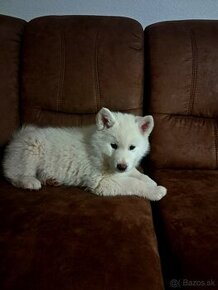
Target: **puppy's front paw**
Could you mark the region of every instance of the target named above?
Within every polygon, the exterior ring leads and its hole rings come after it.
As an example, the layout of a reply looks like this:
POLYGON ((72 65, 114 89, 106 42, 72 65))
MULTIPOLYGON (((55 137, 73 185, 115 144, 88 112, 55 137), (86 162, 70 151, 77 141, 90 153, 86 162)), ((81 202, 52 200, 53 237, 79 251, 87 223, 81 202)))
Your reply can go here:
POLYGON ((46 185, 57 187, 61 185, 56 179, 50 178, 51 179, 47 179, 45 182, 46 185))
POLYGON ((167 193, 167 189, 165 187, 161 186, 157 186, 149 190, 148 191, 146 195, 147 198, 152 201, 158 201, 163 198, 166 194, 167 193))
POLYGON ((41 182, 37 179, 34 177, 28 176, 23 177, 20 181, 19 179, 19 184, 15 184, 19 187, 26 189, 33 190, 39 190, 41 187, 41 182))
POLYGON ((165 187, 161 186, 157 186, 157 190, 156 195, 157 199, 155 200, 159 200, 163 198, 167 193, 167 189, 165 187))

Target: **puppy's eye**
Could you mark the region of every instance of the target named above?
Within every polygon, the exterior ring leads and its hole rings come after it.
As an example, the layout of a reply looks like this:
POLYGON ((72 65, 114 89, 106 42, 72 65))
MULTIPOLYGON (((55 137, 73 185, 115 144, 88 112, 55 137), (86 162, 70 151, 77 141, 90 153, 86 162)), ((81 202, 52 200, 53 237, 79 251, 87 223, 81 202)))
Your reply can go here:
POLYGON ((135 146, 134 145, 130 145, 129 150, 134 150, 135 148, 135 146))
POLYGON ((111 143, 111 147, 116 150, 118 147, 118 145, 114 143, 111 143))

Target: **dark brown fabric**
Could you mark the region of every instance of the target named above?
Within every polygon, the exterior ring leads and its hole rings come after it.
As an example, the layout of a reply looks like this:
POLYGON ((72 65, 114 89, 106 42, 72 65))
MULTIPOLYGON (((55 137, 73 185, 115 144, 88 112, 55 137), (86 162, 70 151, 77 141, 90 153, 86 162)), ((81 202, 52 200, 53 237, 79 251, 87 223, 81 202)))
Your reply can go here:
POLYGON ((163 289, 159 259, 149 203, 143 199, 135 197, 99 197, 76 188, 52 187, 46 186, 39 192, 27 191, 15 188, 5 181, 0 181, 0 290, 7 290, 80 290, 84 289, 91 290, 118 290, 123 289, 128 290, 149 290, 163 289))
POLYGON ((158 183, 163 184, 168 189, 168 193, 166 197, 158 203, 154 203, 154 211, 156 219, 155 223, 157 227, 161 257, 163 265, 163 271, 166 282, 166 289, 172 288, 169 283, 174 279, 180 280, 181 289, 216 289, 218 284, 218 223, 218 201, 217 197, 218 191, 218 171, 192 170, 166 170, 156 170, 154 176, 158 183), (208 287, 182 287, 185 280, 194 281, 202 281, 206 282, 212 280, 215 282, 215 286, 208 287))
MULTIPOLYGON (((162 276, 163 272, 167 290, 172 288, 171 279, 177 279, 184 290, 183 279, 206 281, 212 279, 217 285, 218 251, 217 204, 218 182, 218 101, 217 86, 218 64, 218 21, 178 21, 155 24, 145 29, 145 68, 146 80, 144 109, 148 110, 147 103, 155 119, 155 128, 151 138, 151 162, 154 179, 168 188, 168 195, 158 203, 153 203, 153 212, 163 268, 161 272, 158 250, 149 202, 137 197, 99 197, 77 188, 45 187, 40 192, 32 192, 14 188, 6 181, 0 180, 0 289, 5 290, 69 290, 102 290, 106 289, 147 290, 163 289, 162 276)), ((143 36, 141 24, 131 19, 119 17, 64 16, 58 17, 54 16, 35 19, 26 25, 22 56, 22 72, 19 61, 22 35, 25 22, 21 20, 0 16, 1 113, 0 144, 5 144, 13 131, 19 124, 18 108, 19 80, 22 76, 22 121, 45 126, 83 125, 94 122, 95 113, 103 106, 116 110, 142 114, 143 68, 143 36)))
POLYGON ((23 28, 24 30, 25 21, 18 19, 2 15, 0 15, 0 163, 1 161, 2 147, 6 144, 12 133, 19 125, 19 89, 20 67, 20 55, 22 36, 23 28))
MULTIPOLYGON (((38 192, 33 192, 15 188, 2 179, 0 185, 0 290, 7 290, 107 290, 145 290, 163 290, 163 284, 159 257, 149 201, 135 197, 99 197, 74 187, 68 188, 47 186, 38 192)), ((56 17, 52 16, 35 19, 26 25, 22 54, 22 121, 42 125, 64 126, 83 125, 94 122, 95 113, 103 106, 116 110, 138 114, 142 114, 143 70, 143 32, 140 24, 131 19, 119 17, 108 17, 68 16, 56 17)), ((7 137, 12 133, 9 129, 7 137)))
MULTIPOLYGON (((66 126, 83 126, 92 124, 95 122, 96 114, 68 114, 60 112, 56 113, 52 111, 48 110, 40 109, 36 108, 30 108, 29 106, 28 110, 25 110, 24 115, 24 120, 26 120, 26 123, 31 123, 35 124, 35 123, 40 126, 61 126, 59 127, 66 126)), ((143 109, 139 108, 137 109, 127 110, 123 110, 123 112, 131 113, 136 115, 140 115, 142 114, 142 110, 143 109)))
POLYGON ((177 21, 173 22, 166 22, 153 25, 147 28, 145 32, 147 57, 146 58, 149 71, 150 101, 150 113, 154 114, 156 124, 152 140, 151 160, 154 166, 160 168, 193 168, 214 169, 218 168, 218 87, 217 83, 218 69, 218 59, 217 55, 218 47, 218 21, 177 21))
POLYGON ((95 114, 103 106, 114 110, 142 112, 143 72, 143 31, 141 25, 133 19, 118 17, 58 16, 36 18, 27 24, 24 39, 23 76, 23 121, 43 125, 50 123, 52 125, 65 125, 65 115, 67 125, 76 125, 84 122, 86 114, 89 119, 90 114, 95 114))
POLYGON ((146 66, 148 70, 147 88, 146 93, 149 100, 149 112, 154 115, 155 127, 151 137, 151 163, 154 179, 168 189, 168 195, 158 203, 154 204, 153 211, 159 244, 166 289, 178 288, 187 289, 215 289, 218 285, 218 204, 217 200, 218 188, 218 90, 217 82, 218 70, 218 21, 197 21, 178 21, 159 23, 146 28, 145 32, 146 54, 146 66), (211 278, 215 285, 208 286, 198 285, 186 286, 187 280, 191 282, 198 281, 205 283, 211 278))
POLYGON ((155 122, 155 127, 150 139, 152 144, 151 149, 151 158, 152 166, 159 168, 183 168, 190 169, 194 168, 201 169, 217 169, 217 161, 218 139, 217 140, 218 133, 217 129, 218 127, 218 123, 217 119, 202 118, 192 117, 193 116, 186 117, 179 115, 157 114, 153 114, 155 122))

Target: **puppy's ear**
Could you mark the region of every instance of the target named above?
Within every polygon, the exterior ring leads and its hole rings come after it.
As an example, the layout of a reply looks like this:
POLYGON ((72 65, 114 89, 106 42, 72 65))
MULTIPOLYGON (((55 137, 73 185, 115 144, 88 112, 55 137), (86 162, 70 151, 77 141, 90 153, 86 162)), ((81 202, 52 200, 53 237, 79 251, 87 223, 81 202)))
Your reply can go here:
POLYGON ((105 128, 109 128, 113 126, 115 122, 115 118, 112 112, 108 109, 103 107, 97 114, 96 117, 96 123, 98 130, 103 130, 105 128))
POLYGON ((152 132, 154 125, 154 121, 152 116, 150 115, 142 117, 136 117, 140 129, 143 134, 150 135, 151 131, 152 132))

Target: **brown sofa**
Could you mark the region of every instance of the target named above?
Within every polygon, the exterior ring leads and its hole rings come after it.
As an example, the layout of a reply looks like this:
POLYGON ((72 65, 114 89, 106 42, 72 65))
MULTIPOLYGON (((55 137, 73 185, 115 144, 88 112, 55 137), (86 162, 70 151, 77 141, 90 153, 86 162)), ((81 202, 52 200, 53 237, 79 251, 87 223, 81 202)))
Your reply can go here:
POLYGON ((24 123, 32 123, 42 126, 65 126, 84 125, 93 122, 96 112, 103 106, 116 110, 139 114, 151 113, 155 119, 155 128, 151 138, 151 157, 144 162, 145 170, 160 183, 168 188, 168 195, 161 201, 153 204, 139 197, 99 197, 77 188, 71 188, 47 186, 38 192, 28 191, 12 187, 1 175, 0 186, 0 290, 153 290, 178 288, 189 289, 216 289, 218 285, 218 236, 217 215, 218 172, 218 21, 187 21, 159 23, 146 28, 144 32, 140 24, 134 20, 122 17, 66 16, 51 16, 34 19, 28 23, 22 20, 2 15, 0 21, 0 136, 1 155, 13 131, 24 123))

